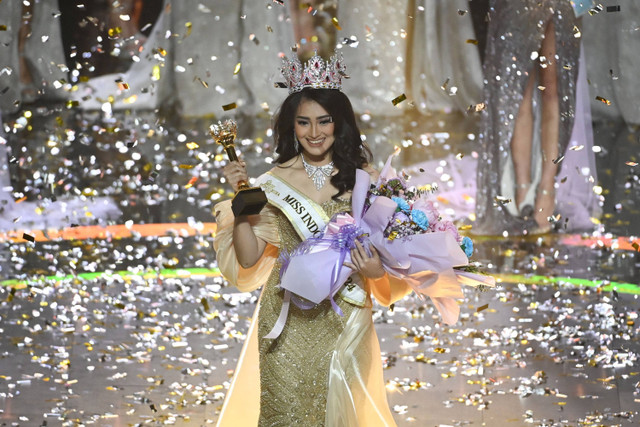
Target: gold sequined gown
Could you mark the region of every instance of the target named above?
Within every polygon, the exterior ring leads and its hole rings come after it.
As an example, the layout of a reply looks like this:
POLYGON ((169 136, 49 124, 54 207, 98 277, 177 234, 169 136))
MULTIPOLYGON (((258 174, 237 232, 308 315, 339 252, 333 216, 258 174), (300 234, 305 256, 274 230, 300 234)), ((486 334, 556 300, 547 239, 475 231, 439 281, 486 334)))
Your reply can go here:
MULTIPOLYGON (((292 304, 282 334, 274 340, 261 338, 270 331, 277 319, 282 305, 283 293, 277 288, 280 266, 276 259, 281 250, 294 248, 302 241, 284 214, 269 204, 258 217, 252 218, 255 235, 268 243, 262 258, 254 267, 245 270, 237 264, 232 244, 233 217, 227 200, 215 206, 218 228, 215 247, 219 267, 227 279, 244 291, 253 290, 265 283, 236 371, 218 422, 222 426, 384 426, 395 425, 386 400, 379 345, 371 317, 372 294, 380 304, 388 305, 406 295, 411 290, 406 284, 387 276, 377 280, 363 280, 355 275, 351 277, 368 292, 364 303, 356 304, 336 295, 336 302, 344 314, 343 318, 334 312, 330 303, 326 301, 309 310, 302 310, 292 304)), ((329 201, 321 206, 329 217, 338 212, 350 211, 350 201, 329 201)))

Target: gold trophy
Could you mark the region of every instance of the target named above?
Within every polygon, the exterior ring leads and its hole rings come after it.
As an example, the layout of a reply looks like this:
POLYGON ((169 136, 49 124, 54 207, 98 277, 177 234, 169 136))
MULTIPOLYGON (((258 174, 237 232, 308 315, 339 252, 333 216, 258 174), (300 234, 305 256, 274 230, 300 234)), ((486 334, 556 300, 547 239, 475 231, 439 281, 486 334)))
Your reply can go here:
MULTIPOLYGON (((258 214, 267 203, 267 199, 266 195, 262 189, 258 187, 249 187, 248 183, 244 181, 238 183, 239 189, 232 201, 232 211, 236 217, 241 216, 258 214)), ((235 150, 234 141, 237 134, 237 124, 232 120, 227 120, 223 123, 219 121, 217 125, 210 125, 210 133, 216 142, 224 147, 230 162, 238 160, 235 150)))

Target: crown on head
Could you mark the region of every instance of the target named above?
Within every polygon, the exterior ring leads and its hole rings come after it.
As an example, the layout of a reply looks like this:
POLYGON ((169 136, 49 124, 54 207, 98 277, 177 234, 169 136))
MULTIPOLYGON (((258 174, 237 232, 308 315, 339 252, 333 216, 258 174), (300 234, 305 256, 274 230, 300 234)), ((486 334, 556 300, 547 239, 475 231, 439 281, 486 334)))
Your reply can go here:
POLYGON ((285 57, 283 58, 281 71, 286 80, 285 85, 288 89, 290 94, 298 92, 307 87, 318 89, 341 89, 342 78, 349 78, 345 73, 346 68, 343 63, 343 58, 341 53, 337 53, 332 56, 329 61, 324 61, 316 52, 307 62, 304 67, 296 56, 292 61, 285 57))

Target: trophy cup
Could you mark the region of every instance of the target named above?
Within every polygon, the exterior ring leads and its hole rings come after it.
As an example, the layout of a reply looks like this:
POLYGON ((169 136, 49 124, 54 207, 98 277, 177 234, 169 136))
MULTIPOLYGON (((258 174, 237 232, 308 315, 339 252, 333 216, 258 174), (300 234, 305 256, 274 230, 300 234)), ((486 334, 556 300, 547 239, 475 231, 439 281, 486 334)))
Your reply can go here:
MULTIPOLYGON (((258 187, 249 187, 248 182, 242 181, 238 183, 239 189, 234 197, 232 201, 232 210, 235 217, 241 216, 258 214, 267 203, 267 199, 266 195, 262 189, 258 187)), ((234 141, 237 134, 237 124, 232 120, 227 120, 223 123, 219 121, 217 125, 210 125, 210 133, 216 142, 224 147, 230 162, 238 160, 235 150, 234 141)))

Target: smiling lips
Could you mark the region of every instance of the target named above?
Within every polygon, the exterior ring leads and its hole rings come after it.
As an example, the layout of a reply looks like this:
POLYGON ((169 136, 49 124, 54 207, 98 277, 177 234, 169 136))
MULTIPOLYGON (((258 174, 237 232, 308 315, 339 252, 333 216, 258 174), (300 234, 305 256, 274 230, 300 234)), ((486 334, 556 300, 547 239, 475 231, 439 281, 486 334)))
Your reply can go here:
POLYGON ((314 140, 307 138, 307 142, 311 145, 314 146, 318 146, 322 144, 324 142, 325 138, 317 139, 319 140, 314 140))

